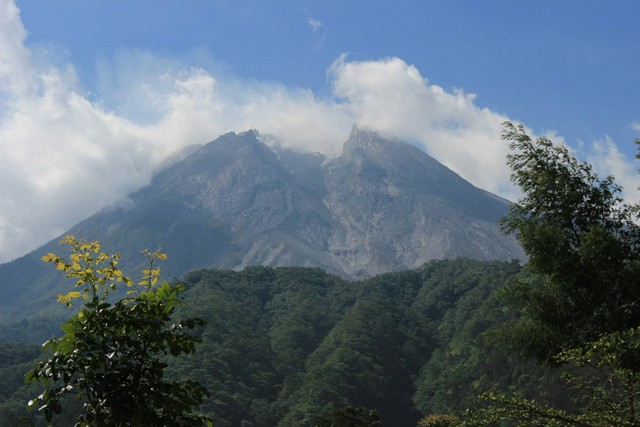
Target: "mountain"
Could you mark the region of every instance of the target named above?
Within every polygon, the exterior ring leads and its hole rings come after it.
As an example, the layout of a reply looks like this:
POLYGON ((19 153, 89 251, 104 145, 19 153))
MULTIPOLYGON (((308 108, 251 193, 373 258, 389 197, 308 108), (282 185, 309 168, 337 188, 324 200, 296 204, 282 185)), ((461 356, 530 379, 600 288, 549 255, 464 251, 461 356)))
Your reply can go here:
POLYGON ((509 202, 475 187, 432 158, 408 143, 384 139, 374 133, 355 129, 344 146, 342 156, 327 164, 325 178, 328 193, 324 200, 339 224, 331 239, 330 252, 340 254, 340 263, 344 271, 352 276, 358 277, 406 268, 415 268, 430 260, 463 257, 483 260, 524 258, 524 252, 515 240, 501 234, 497 221, 508 212, 509 202))
MULTIPOLYGON (((482 260, 525 259, 524 253, 516 241, 500 232, 497 220, 508 212, 509 202, 475 187, 425 153, 405 142, 384 137, 372 132, 354 128, 339 157, 330 159, 315 153, 304 153, 264 144, 256 132, 229 133, 173 162, 154 177, 150 185, 76 225, 68 233, 87 240, 100 240, 108 251, 121 253, 130 262, 128 271, 139 271, 143 261, 139 250, 161 248, 170 255, 164 266, 165 276, 175 277, 200 268, 240 269, 252 265, 319 267, 347 279, 359 279, 385 272, 415 268, 432 259, 467 257, 482 260)), ((61 275, 39 261, 41 254, 63 250, 54 241, 22 258, 0 266, 0 309, 8 316, 14 316, 18 307, 23 313, 38 307, 54 293, 61 275)))

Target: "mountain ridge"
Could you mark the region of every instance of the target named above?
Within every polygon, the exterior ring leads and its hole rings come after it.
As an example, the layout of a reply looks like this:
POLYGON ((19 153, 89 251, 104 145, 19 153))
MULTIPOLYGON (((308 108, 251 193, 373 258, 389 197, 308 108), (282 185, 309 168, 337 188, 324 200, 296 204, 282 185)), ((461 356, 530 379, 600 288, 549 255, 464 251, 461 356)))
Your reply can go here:
MULTIPOLYGON (((425 153, 401 140, 382 137, 374 132, 355 127, 343 147, 343 155, 329 159, 320 154, 302 152, 263 143, 256 131, 225 134, 205 145, 194 149, 156 174, 148 186, 77 224, 68 233, 87 240, 100 240, 108 251, 121 253, 135 272, 144 264, 138 250, 161 248, 170 255, 164 267, 168 277, 177 277, 201 268, 240 269, 252 265, 318 267, 347 279, 359 279, 386 272, 415 268, 432 259, 465 257, 483 260, 525 260, 524 252, 515 239, 500 232, 497 220, 508 212, 509 202, 475 187, 425 153)), ((25 304, 33 290, 49 295, 60 280, 42 276, 44 268, 34 265, 43 253, 60 251, 53 241, 26 256, 0 266, 0 294, 12 296, 1 305, 25 304)))

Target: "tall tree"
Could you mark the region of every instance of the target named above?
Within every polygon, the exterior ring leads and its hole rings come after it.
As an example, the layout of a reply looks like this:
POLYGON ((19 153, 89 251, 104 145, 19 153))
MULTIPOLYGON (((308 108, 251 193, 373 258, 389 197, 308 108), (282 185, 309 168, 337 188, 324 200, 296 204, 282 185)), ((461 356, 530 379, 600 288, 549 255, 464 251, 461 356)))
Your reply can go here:
POLYGON ((598 338, 601 333, 625 330, 640 324, 640 229, 636 222, 637 207, 631 207, 623 203, 620 189, 611 175, 601 180, 589 164, 578 162, 564 145, 555 144, 543 136, 532 140, 522 127, 506 122, 501 138, 510 142, 511 151, 507 161, 513 172, 511 178, 523 191, 524 197, 514 204, 502 224, 505 232, 516 233, 529 258, 526 268, 530 275, 526 278, 515 281, 506 289, 506 295, 521 312, 521 316, 508 331, 507 339, 524 353, 548 361, 563 348, 570 348, 598 338))
POLYGON ((573 411, 554 407, 532 400, 495 393, 485 394, 490 405, 472 412, 471 425, 492 425, 501 420, 515 420, 534 426, 579 426, 583 427, 640 426, 640 404, 637 397, 640 393, 640 248, 640 229, 636 223, 638 207, 625 205, 620 195, 621 189, 610 176, 600 180, 589 164, 578 162, 564 146, 555 144, 543 137, 532 140, 521 127, 506 122, 502 137, 510 143, 511 152, 507 161, 513 171, 512 180, 524 191, 524 196, 503 221, 505 232, 515 232, 530 258, 526 267, 529 276, 511 282, 504 293, 519 310, 520 317, 503 331, 503 337, 524 354, 571 367, 571 371, 562 373, 566 390, 573 395, 579 409, 573 411))
POLYGON ((49 422, 55 412, 60 414, 65 395, 77 395, 84 403, 84 410, 77 420, 76 426, 118 427, 123 426, 191 426, 212 425, 209 419, 192 413, 209 393, 197 381, 171 382, 165 380, 166 355, 176 356, 195 352, 195 345, 200 339, 186 331, 204 323, 197 318, 176 322, 171 318, 175 308, 180 302, 179 293, 184 286, 160 282, 160 269, 154 263, 167 257, 161 253, 144 251, 149 260, 149 268, 143 271, 143 278, 137 283, 125 276, 117 267, 119 255, 110 255, 102 251, 99 242, 85 242, 68 235, 61 243, 71 246, 71 254, 68 259, 49 253, 42 260, 52 263, 69 278, 75 280, 76 289, 64 295, 58 295, 58 300, 70 307, 75 305, 75 301, 84 300, 75 313, 62 327, 64 336, 47 341, 43 347, 52 351, 52 356, 27 373, 26 381, 43 382, 46 390, 30 405, 38 404, 49 422), (127 285, 127 296, 112 303, 113 293, 119 285, 127 285))

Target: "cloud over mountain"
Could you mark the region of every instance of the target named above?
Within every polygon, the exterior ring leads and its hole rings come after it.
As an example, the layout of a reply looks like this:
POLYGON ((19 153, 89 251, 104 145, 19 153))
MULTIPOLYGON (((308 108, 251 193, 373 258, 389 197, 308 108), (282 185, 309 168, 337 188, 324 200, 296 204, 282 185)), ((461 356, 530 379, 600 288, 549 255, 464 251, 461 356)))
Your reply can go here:
MULTIPOLYGON (((168 156, 188 145, 208 142, 224 132, 251 129, 276 136, 284 145, 318 151, 331 156, 338 155, 353 123, 411 141, 479 187, 512 199, 516 194, 508 182, 509 174, 504 162, 507 146, 498 139, 502 122, 508 117, 477 105, 475 96, 459 90, 449 91, 430 83, 416 68, 397 58, 357 62, 340 56, 327 71, 331 92, 321 96, 307 89, 236 77, 211 60, 208 53, 194 52, 177 59, 142 50, 122 49, 113 57, 98 60, 95 86, 90 93, 81 82, 68 58, 51 59, 51 52, 28 45, 28 34, 13 0, 0 0, 0 180, 3 185, 0 200, 0 262, 9 260, 50 239, 97 210, 144 186, 168 156), (194 56, 198 56, 198 66, 191 65, 194 56)), ((625 159, 606 149, 603 164, 616 167, 627 176, 632 170, 625 159)), ((624 182, 636 182, 635 175, 624 182)))

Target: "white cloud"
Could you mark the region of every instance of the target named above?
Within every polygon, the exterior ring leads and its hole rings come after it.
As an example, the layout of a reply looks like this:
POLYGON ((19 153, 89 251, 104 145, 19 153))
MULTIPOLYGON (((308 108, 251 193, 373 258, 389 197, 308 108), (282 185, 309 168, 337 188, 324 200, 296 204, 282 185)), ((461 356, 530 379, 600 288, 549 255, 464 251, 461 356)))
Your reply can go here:
POLYGON ((28 49, 25 44, 26 33, 15 5, 10 0, 0 0, 0 130, 0 179, 3 185, 0 201, 0 262, 12 259, 55 237, 89 215, 148 183, 153 172, 172 153, 187 145, 206 142, 230 130, 240 131, 252 128, 277 135, 284 143, 325 151, 327 141, 342 141, 348 132, 351 119, 329 101, 318 101, 310 91, 287 88, 281 84, 242 81, 227 78, 222 85, 207 71, 186 65, 177 60, 141 51, 123 50, 110 59, 100 60, 97 93, 89 95, 82 90, 72 64, 49 63, 41 51, 28 49))
POLYGON ((29 51, 24 46, 24 40, 26 39, 27 33, 20 19, 19 12, 13 1, 7 0, 1 0, 0 6, 0 96, 4 96, 2 92, 14 92, 23 93, 29 86, 29 51))
MULTIPOLYGON (((3 184, 0 200, 0 261, 6 261, 29 250, 55 236, 98 209, 147 183, 153 170, 173 151, 187 144, 206 141, 217 130, 209 124, 207 110, 210 104, 214 83, 213 78, 197 70, 187 70, 180 73, 163 75, 165 86, 147 87, 149 106, 153 97, 162 110, 153 124, 141 124, 109 111, 92 101, 80 90, 74 68, 70 65, 59 67, 45 63, 24 45, 26 34, 17 9, 11 1, 1 0, 0 5, 0 132, 0 180, 3 184)), ((135 93, 128 93, 129 100, 140 94, 144 88, 135 93)))
POLYGON ((591 164, 596 172, 603 178, 608 175, 613 175, 617 184, 623 188, 623 193, 626 203, 631 204, 640 202, 640 194, 638 190, 640 187, 640 175, 638 174, 637 165, 623 154, 619 150, 610 138, 605 138, 604 140, 598 141, 594 141, 588 148, 588 152, 585 153, 586 161, 591 164))
MULTIPOLYGON (((288 87, 280 83, 242 80, 220 72, 191 66, 177 59, 137 50, 123 50, 99 62, 97 93, 88 95, 82 89, 72 65, 58 60, 54 63, 25 45, 26 34, 17 9, 11 0, 0 0, 0 180, 3 184, 0 196, 0 262, 16 257, 53 238, 100 208, 117 201, 147 183, 155 170, 172 153, 187 145, 206 142, 225 132, 258 129, 261 133, 274 135, 285 145, 324 153, 331 156, 338 155, 353 123, 410 140, 479 187, 513 199, 517 193, 509 183, 509 171, 505 165, 507 145, 499 139, 501 124, 507 117, 477 106, 474 95, 458 90, 450 92, 428 82, 416 68, 397 58, 358 62, 348 61, 343 55, 328 70, 334 96, 320 98, 310 90, 288 87)), ((612 170, 626 188, 637 186, 635 171, 609 140, 579 151, 595 153, 594 161, 599 167, 612 170)), ((312 30, 325 31, 319 20, 309 20, 312 30)))
POLYGON ((383 132, 392 133, 402 138, 417 142, 427 152, 476 185, 507 197, 512 197, 516 194, 509 184, 509 171, 505 164, 507 145, 499 139, 502 123, 509 118, 474 105, 475 96, 459 90, 450 93, 438 86, 429 84, 416 68, 397 58, 390 58, 378 61, 348 62, 342 57, 334 63, 331 69, 335 94, 343 98, 359 124, 383 132))

